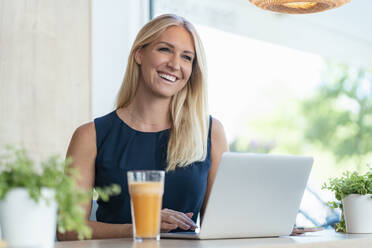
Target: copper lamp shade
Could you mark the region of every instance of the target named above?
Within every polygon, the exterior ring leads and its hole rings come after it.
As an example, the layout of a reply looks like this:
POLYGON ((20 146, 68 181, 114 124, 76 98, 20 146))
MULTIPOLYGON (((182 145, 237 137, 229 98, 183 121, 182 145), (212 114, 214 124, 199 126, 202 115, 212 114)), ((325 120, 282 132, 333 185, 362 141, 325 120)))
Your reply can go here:
POLYGON ((263 9, 281 13, 294 14, 303 14, 319 12, 327 10, 338 7, 352 0, 248 0, 253 4, 263 9))

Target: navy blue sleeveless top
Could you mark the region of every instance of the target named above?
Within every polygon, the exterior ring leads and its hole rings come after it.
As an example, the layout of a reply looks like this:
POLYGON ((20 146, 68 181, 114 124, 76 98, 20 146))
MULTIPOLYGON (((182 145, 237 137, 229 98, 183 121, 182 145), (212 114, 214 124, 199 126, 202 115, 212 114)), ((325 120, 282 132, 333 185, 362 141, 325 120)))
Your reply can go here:
MULTIPOLYGON (((102 187, 110 185, 114 183, 120 185, 122 190, 121 194, 117 196, 111 197, 109 202, 105 202, 98 200, 98 208, 96 214, 97 221, 109 223, 131 223, 130 199, 128 190, 127 179, 127 171, 132 170, 165 170, 166 166, 166 161, 167 147, 170 129, 157 132, 142 132, 133 129, 120 119, 116 112, 116 110, 104 116, 94 120, 96 130, 97 144, 97 156, 95 162, 95 187, 102 187)), ((174 171, 166 172, 162 208, 167 208, 185 213, 190 212, 194 213, 192 218, 195 223, 206 193, 207 179, 210 167, 211 133, 211 116, 208 135, 208 151, 206 160, 200 162, 196 162, 181 168, 177 167, 174 171)))

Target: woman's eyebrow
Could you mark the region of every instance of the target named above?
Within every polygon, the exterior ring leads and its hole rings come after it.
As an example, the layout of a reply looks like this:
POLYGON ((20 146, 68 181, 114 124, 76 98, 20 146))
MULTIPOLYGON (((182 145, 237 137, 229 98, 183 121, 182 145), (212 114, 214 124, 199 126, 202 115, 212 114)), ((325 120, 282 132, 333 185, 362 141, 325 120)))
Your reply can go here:
MULTIPOLYGON (((172 44, 168 42, 162 41, 155 43, 158 44, 165 44, 172 48, 174 48, 176 47, 172 44)), ((185 53, 188 53, 194 55, 194 52, 186 50, 182 51, 185 53)))

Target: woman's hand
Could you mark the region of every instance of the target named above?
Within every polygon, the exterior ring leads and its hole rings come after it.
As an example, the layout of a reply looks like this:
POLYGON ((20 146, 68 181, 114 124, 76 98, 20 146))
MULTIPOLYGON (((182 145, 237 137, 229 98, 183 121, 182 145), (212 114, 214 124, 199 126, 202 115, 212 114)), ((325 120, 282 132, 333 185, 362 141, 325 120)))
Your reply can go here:
POLYGON ((184 213, 168 209, 164 209, 162 210, 161 211, 161 232, 168 232, 175 229, 179 228, 185 230, 196 230, 194 229, 198 227, 197 226, 193 221, 191 218, 193 215, 193 213, 184 213))
POLYGON ((314 232, 323 230, 323 228, 319 227, 310 228, 294 227, 291 234, 289 235, 292 236, 297 236, 303 234, 307 232, 314 232))

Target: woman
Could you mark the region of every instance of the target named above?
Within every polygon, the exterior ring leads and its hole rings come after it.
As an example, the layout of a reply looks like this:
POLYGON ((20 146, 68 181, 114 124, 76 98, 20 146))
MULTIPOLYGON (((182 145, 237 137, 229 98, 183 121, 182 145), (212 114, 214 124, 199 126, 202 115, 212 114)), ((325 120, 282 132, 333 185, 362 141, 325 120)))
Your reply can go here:
MULTIPOLYGON (((127 187, 126 174, 127 170, 150 169, 166 169, 161 226, 163 232, 183 230, 193 230, 197 227, 195 223, 199 212, 202 218, 219 164, 222 153, 228 150, 226 138, 221 123, 208 115, 207 104, 206 68, 203 48, 199 37, 193 25, 183 18, 175 15, 162 15, 145 25, 138 34, 131 50, 124 79, 118 95, 116 110, 78 128, 74 133, 66 155, 73 158, 72 166, 77 168, 82 176, 78 183, 83 189, 88 190, 95 186, 100 187, 116 183, 122 186, 122 193, 118 196, 111 198, 108 203, 100 202, 97 212, 97 222, 87 221, 92 230, 92 239, 132 237, 132 228, 130 216, 130 200, 127 187)), ((59 240, 69 240, 78 238, 75 233, 58 234, 59 240)), ((87 220, 91 209, 91 203, 84 207, 87 220)))

